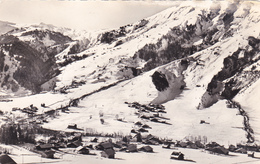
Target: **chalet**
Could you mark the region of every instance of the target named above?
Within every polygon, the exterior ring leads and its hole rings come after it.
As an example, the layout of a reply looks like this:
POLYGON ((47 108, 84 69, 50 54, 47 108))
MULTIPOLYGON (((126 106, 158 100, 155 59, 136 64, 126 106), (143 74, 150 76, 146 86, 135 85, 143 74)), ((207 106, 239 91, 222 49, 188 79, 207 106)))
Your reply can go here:
POLYGON ((145 124, 146 125, 141 126, 143 127, 141 128, 152 129, 150 126, 145 124))
POLYGON ((45 158, 54 158, 55 151, 49 150, 45 150, 47 151, 41 152, 41 156, 45 158))
POLYGON ((168 143, 167 146, 162 146, 162 148, 169 149, 171 149, 171 143, 168 143))
POLYGON ((184 154, 180 152, 173 151, 171 155, 171 159, 184 160, 184 154))
POLYGON ((135 144, 129 144, 127 147, 126 152, 137 152, 138 150, 137 149, 137 145, 135 144))
POLYGON ((113 147, 118 148, 119 148, 119 149, 123 147, 123 145, 119 142, 115 143, 113 143, 113 147))
POLYGON ((123 142, 128 143, 130 142, 130 137, 128 136, 124 136, 122 140, 123 142))
POLYGON ((82 141, 82 136, 72 136, 68 138, 68 141, 71 142, 78 141, 76 140, 82 141))
POLYGON ((41 144, 36 146, 36 149, 39 150, 51 150, 49 149, 54 148, 54 145, 52 144, 46 143, 48 144, 41 144))
POLYGON ((194 149, 198 149, 197 145, 194 143, 190 141, 188 142, 187 143, 187 147, 190 148, 194 149))
POLYGON ((154 136, 150 134, 146 136, 144 134, 143 136, 144 138, 142 139, 146 139, 149 140, 154 138, 154 136))
POLYGON ((106 149, 101 152, 101 156, 105 158, 110 158, 114 159, 115 157, 115 151, 114 150, 110 148, 111 149, 106 149))
POLYGON ((80 146, 76 148, 76 152, 79 154, 89 154, 89 149, 86 147, 80 146))
POLYGON ((247 150, 243 148, 238 148, 238 149, 233 152, 239 153, 246 154, 247 154, 247 150))
POLYGON ((142 126, 142 123, 139 121, 135 123, 135 125, 140 126, 142 126))
POLYGON ((82 145, 81 141, 78 140, 67 144, 67 147, 72 148, 76 148, 82 145))
POLYGON ((69 124, 67 128, 70 129, 77 129, 77 124, 69 124))
POLYGON ((131 129, 131 131, 129 132, 134 133, 138 133, 135 129, 131 129))
POLYGON ((196 146, 199 148, 204 148, 205 147, 204 144, 203 144, 199 141, 195 141, 196 146))
POLYGON ((145 119, 149 119, 151 117, 149 116, 143 115, 139 118, 145 119))
POLYGON ((239 148, 243 148, 247 150, 248 151, 256 151, 256 152, 260 151, 260 146, 256 145, 251 145, 247 144, 247 145, 238 144, 237 147, 239 148))
POLYGON ((53 115, 57 112, 54 110, 51 110, 44 112, 46 115, 53 115))
POLYGON ((119 141, 115 143, 114 146, 114 147, 119 148, 126 147, 127 145, 127 143, 123 141, 119 141))
POLYGON ((206 120, 202 120, 201 119, 200 124, 209 124, 211 123, 204 121, 206 120))
POLYGON ((93 150, 93 148, 94 150, 93 145, 87 145, 86 147, 93 150))
POLYGON ((228 150, 232 152, 235 152, 237 150, 236 146, 232 145, 229 145, 229 146, 228 150))
POLYGON ((141 133, 138 133, 133 137, 136 138, 136 142, 142 142, 142 137, 141 133))
POLYGON ((150 134, 145 138, 143 138, 143 143, 148 144, 155 145, 162 144, 162 143, 159 138, 155 137, 150 134))
POLYGON ((211 148, 221 146, 219 144, 215 142, 212 142, 206 145, 207 148, 211 148))
POLYGON ((249 151, 251 152, 246 153, 248 154, 248 157, 250 157, 254 158, 255 156, 255 152, 249 151))
POLYGON ((149 152, 153 152, 153 148, 150 146, 144 146, 140 148, 139 151, 149 152))
POLYGON ((92 142, 97 142, 98 140, 98 138, 94 138, 94 139, 90 141, 92 142))
POLYGON ((147 132, 149 131, 143 128, 141 128, 137 130, 139 131, 137 132, 147 132))
POLYGON ((166 111, 165 111, 161 109, 162 110, 158 110, 159 113, 166 113, 166 111))
POLYGON ((36 142, 39 144, 45 144, 45 141, 42 139, 41 139, 36 142))
POLYGON ((160 121, 156 118, 152 118, 151 116, 151 121, 154 122, 158 122, 160 121))
POLYGON ((113 144, 110 142, 103 142, 99 144, 96 146, 97 151, 98 150, 112 149, 113 148, 113 144))
POLYGON ((187 143, 183 142, 179 142, 175 145, 178 147, 186 148, 188 145, 187 143))
POLYGON ((213 148, 207 149, 215 153, 228 155, 229 153, 229 151, 225 148, 222 146, 218 146, 213 148))
POLYGON ((57 143, 55 147, 60 148, 66 148, 67 147, 66 143, 62 142, 58 142, 60 143, 57 143))

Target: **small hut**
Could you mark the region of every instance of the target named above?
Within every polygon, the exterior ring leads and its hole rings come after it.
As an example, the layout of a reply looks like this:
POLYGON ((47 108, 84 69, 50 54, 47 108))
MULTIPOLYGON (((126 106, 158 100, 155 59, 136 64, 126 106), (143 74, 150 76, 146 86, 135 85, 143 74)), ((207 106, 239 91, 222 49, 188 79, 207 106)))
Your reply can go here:
POLYGON ((254 158, 255 157, 255 153, 251 151, 250 151, 246 154, 248 154, 248 157, 250 157, 254 158))
POLYGON ((67 128, 70 129, 77 129, 77 124, 72 123, 74 124, 69 124, 67 128))

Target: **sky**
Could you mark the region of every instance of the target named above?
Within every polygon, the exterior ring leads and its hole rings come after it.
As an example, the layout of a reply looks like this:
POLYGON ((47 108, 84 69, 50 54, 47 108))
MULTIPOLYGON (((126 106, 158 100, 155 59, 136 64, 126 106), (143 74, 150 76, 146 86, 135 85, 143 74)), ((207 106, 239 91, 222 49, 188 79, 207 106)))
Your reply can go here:
POLYGON ((0 21, 7 21, 22 24, 37 23, 41 23, 41 22, 61 27, 68 27, 73 29, 96 30, 111 28, 116 28, 127 24, 132 23, 147 17, 155 14, 173 5, 171 2, 153 1, 99 1, 77 0, 0 0, 0 21))

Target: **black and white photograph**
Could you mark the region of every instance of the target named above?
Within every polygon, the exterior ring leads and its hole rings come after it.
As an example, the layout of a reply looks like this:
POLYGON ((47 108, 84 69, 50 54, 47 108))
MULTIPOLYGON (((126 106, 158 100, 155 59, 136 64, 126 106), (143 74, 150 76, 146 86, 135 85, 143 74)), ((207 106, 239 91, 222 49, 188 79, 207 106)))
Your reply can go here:
POLYGON ((198 1, 156 0, 133 1, 87 0, 0 0, 0 164, 152 164, 247 164, 260 164, 260 1, 226 0, 202 0, 198 1))

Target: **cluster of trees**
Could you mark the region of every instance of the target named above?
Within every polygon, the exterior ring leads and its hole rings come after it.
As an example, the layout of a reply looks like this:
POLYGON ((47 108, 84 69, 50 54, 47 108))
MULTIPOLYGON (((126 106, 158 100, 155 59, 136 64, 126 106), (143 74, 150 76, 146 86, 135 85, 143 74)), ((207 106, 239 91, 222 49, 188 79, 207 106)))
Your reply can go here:
POLYGON ((145 19, 143 19, 139 22, 140 23, 134 26, 134 30, 138 29, 145 26, 149 21, 145 19))
POLYGON ((74 55, 68 56, 64 56, 65 59, 66 60, 58 64, 60 67, 63 67, 75 61, 81 60, 86 58, 89 56, 85 54, 81 56, 74 55))
POLYGON ((116 31, 117 30, 113 30, 108 32, 103 33, 101 37, 101 43, 106 43, 110 44, 111 42, 116 40, 116 38, 123 36, 126 34, 126 31, 124 26, 123 26, 121 27, 120 28, 120 29, 116 31))
POLYGON ((7 144, 12 144, 29 143, 35 143, 35 137, 37 130, 38 129, 31 125, 23 125, 12 123, 5 123, 7 124, 3 124, 0 128, 0 143, 7 144))

